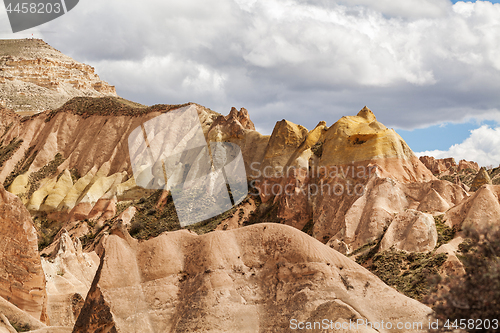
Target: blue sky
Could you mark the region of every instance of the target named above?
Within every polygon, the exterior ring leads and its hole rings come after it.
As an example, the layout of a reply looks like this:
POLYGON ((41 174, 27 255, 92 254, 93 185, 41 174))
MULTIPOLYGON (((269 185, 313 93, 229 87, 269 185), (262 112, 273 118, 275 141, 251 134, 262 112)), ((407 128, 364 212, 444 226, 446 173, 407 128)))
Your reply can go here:
POLYGON ((55 48, 77 60, 94 66, 101 78, 116 86, 119 96, 144 104, 196 102, 224 114, 234 107, 247 109, 258 130, 270 135, 276 122, 285 119, 312 129, 322 119, 330 125, 343 116, 354 115, 366 105, 374 112, 379 121, 398 132, 415 152, 440 157, 475 160, 482 165, 499 165, 500 156, 500 0, 468 2, 444 0, 217 0, 210 1, 192 0, 149 0, 147 6, 133 0, 83 0, 67 14, 42 26, 15 34, 11 33, 6 13, 0 9, 0 38, 42 38, 55 48))

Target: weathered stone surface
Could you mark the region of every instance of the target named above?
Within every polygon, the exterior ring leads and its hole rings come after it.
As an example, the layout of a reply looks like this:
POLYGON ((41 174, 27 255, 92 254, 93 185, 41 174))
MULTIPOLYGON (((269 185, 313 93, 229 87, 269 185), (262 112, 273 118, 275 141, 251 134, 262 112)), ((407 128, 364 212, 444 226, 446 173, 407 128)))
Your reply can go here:
POLYGON ((16 306, 6 300, 2 297, 0 297, 0 313, 4 315, 10 323, 28 325, 32 329, 37 329, 44 328, 46 325, 26 312, 20 309, 16 306))
POLYGON ((500 185, 484 185, 471 196, 450 209, 445 213, 444 220, 450 227, 454 226, 458 229, 460 229, 467 225, 484 226, 492 224, 497 225, 500 223, 500 185))
POLYGON ((371 110, 365 107, 355 116, 343 117, 329 128, 325 135, 322 156, 319 162, 319 166, 346 165, 351 165, 356 162, 365 161, 377 161, 382 173, 387 172, 388 177, 402 181, 415 181, 430 180, 434 178, 429 170, 421 163, 401 137, 393 129, 387 129, 384 125, 377 121, 371 110))
POLYGON ((425 252, 433 250, 437 243, 438 236, 435 224, 434 219, 430 214, 420 212, 412 209, 408 209, 395 217, 389 226, 380 244, 380 251, 387 250, 394 246, 395 249, 411 252, 425 252))
POLYGON ((481 186, 488 184, 491 185, 492 183, 490 178, 485 168, 483 167, 482 167, 477 174, 472 183, 470 189, 470 191, 474 192, 478 190, 481 186))
POLYGON ((436 250, 436 254, 447 253, 447 259, 445 263, 440 267, 440 274, 443 276, 454 276, 461 275, 465 274, 464 266, 460 260, 457 256, 457 252, 459 248, 459 246, 464 240, 462 237, 458 236, 454 238, 454 239, 447 243, 442 245, 436 250))
POLYGON ((309 132, 306 128, 283 119, 282 121, 277 122, 266 148, 264 157, 260 166, 260 170, 265 178, 272 178, 277 176, 277 174, 282 173, 286 166, 289 166, 289 160, 306 138, 309 132))
MULTIPOLYGON (((455 161, 454 158, 449 158, 437 159, 431 156, 422 156, 418 159, 434 174, 440 174, 446 171, 450 170, 450 168, 458 166, 457 165, 455 161)), ((466 162, 463 159, 462 161, 466 162)), ((463 162, 462 165, 464 165, 463 162)))
POLYGON ((479 169, 478 163, 472 161, 460 160, 458 166, 458 170, 459 172, 463 170, 470 169, 474 170, 475 171, 479 171, 480 167, 479 169))
POLYGON ((46 307, 47 297, 45 287, 45 279, 38 251, 37 234, 28 211, 16 196, 6 191, 0 185, 0 296, 41 321, 46 321, 46 307))
POLYGON ((200 236, 184 231, 165 233, 154 239, 140 243, 130 238, 126 232, 118 230, 104 241, 105 252, 95 279, 73 332, 168 332, 177 331, 235 332, 288 331, 292 318, 301 321, 317 321, 325 318, 335 321, 348 322, 349 318, 376 321, 387 320, 388 312, 392 321, 421 321, 425 327, 430 309, 418 302, 404 296, 384 284, 376 277, 349 259, 294 228, 277 224, 260 224, 229 231, 215 232, 200 236))
POLYGON ((395 215, 402 213, 407 209, 417 210, 426 213, 442 213, 450 207, 454 206, 469 196, 466 192, 458 186, 447 181, 439 180, 434 180, 427 182, 402 183, 390 178, 381 178, 375 172, 363 188, 361 195, 344 193, 338 196, 333 194, 318 196, 315 201, 313 236, 318 239, 332 244, 333 240, 338 240, 348 245, 352 251, 382 236, 384 229, 390 225, 395 215))
POLYGON ((0 40, 0 104, 16 111, 29 112, 39 112, 44 110, 57 108, 73 97, 78 96, 116 96, 116 92, 114 87, 101 80, 92 67, 78 62, 54 49, 41 40, 29 39, 17 40, 0 40))
POLYGON ((80 242, 74 243, 67 233, 63 233, 58 242, 59 249, 57 253, 53 258, 47 259, 42 259, 42 263, 47 283, 46 287, 48 298, 48 315, 52 326, 61 326, 72 327, 74 324, 79 314, 100 262, 99 258, 95 252, 87 253, 83 253, 80 242))

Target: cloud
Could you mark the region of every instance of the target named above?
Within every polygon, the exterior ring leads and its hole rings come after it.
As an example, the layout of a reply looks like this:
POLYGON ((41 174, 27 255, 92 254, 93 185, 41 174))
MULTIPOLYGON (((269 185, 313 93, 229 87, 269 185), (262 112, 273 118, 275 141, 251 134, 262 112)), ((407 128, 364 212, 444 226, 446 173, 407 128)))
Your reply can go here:
POLYGON ((453 5, 449 0, 404 0, 400 1, 338 0, 218 0, 210 1, 188 0, 182 2, 151 0, 146 3, 128 0, 85 0, 66 15, 34 30, 54 47, 78 60, 95 66, 98 74, 115 86, 121 96, 146 104, 196 102, 226 114, 232 106, 247 108, 257 126, 270 133, 276 120, 284 118, 311 128, 321 119, 331 124, 343 116, 356 114, 365 104, 373 110, 379 120, 388 126, 408 129, 428 126, 445 121, 466 121, 471 118, 491 119, 500 113, 500 38, 500 4, 480 1, 473 3, 459 2, 453 5))
POLYGON ((472 131, 469 137, 461 143, 453 145, 446 151, 439 150, 427 151, 416 153, 417 156, 433 156, 436 158, 441 158, 454 157, 457 161, 463 159, 474 161, 483 166, 499 166, 500 160, 500 127, 492 128, 486 125, 484 125, 472 131))

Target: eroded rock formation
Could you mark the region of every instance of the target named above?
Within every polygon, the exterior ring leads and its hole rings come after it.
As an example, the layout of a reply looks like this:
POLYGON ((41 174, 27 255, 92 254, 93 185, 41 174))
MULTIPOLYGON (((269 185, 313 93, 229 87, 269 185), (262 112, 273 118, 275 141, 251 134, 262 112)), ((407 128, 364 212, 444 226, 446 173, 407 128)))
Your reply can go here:
POLYGON ((80 96, 96 97, 103 96, 116 96, 115 88, 100 79, 91 66, 80 63, 54 49, 41 40, 29 39, 22 40, 0 40, 0 105, 17 111, 33 113, 58 108, 73 97, 80 96))
MULTIPOLYGON (((200 236, 184 231, 163 234, 156 238, 140 243, 130 237, 125 230, 117 230, 104 240, 105 253, 98 272, 73 332, 170 332, 177 331, 238 332, 287 331, 294 319, 299 322, 329 320, 340 323, 364 318, 373 322, 383 320, 421 322, 425 328, 430 309, 418 302, 403 296, 384 284, 375 276, 349 259, 294 228, 275 224, 260 224, 229 231, 219 231, 200 236)), ((375 332, 367 327, 358 332, 375 332)))
POLYGON ((29 213, 18 198, 0 186, 0 296, 22 310, 43 322, 48 321, 47 314, 47 297, 45 285, 45 279, 38 251, 37 234, 29 213))

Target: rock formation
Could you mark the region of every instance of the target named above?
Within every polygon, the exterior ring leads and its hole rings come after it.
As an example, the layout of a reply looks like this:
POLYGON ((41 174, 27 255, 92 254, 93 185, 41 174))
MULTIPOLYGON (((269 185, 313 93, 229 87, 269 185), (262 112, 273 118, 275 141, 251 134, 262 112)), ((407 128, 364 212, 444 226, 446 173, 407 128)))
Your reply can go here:
MULTIPOLYGON (((73 332, 156 332, 179 331, 233 332, 287 331, 296 322, 317 322, 325 319, 341 323, 356 320, 379 322, 383 320, 421 322, 425 328, 430 309, 387 286, 376 277, 349 259, 294 228, 275 224, 261 224, 254 226, 197 236, 185 231, 166 233, 156 238, 140 243, 130 237, 125 230, 116 229, 104 242, 105 253, 97 274, 73 332)), ((372 329, 360 327, 356 332, 376 332, 372 329)), ((403 330, 398 331, 416 332, 420 330, 403 330)))
POLYGON ((22 40, 0 40, 0 106, 26 113, 34 113, 46 110, 55 109, 61 106, 70 99, 77 96, 89 96, 93 97, 108 96, 116 96, 116 92, 114 87, 101 80, 92 67, 78 62, 54 49, 41 40, 29 39, 22 40))
POLYGON ((500 186, 496 185, 484 185, 471 196, 448 210, 444 215, 444 219, 449 226, 455 226, 458 230, 468 225, 473 225, 481 227, 491 224, 498 225, 500 220, 500 186))
POLYGON ((413 209, 409 209, 404 212, 397 215, 390 224, 382 239, 380 246, 380 251, 387 250, 394 246, 395 249, 400 250, 404 250, 410 252, 424 252, 433 250, 436 246, 438 236, 433 216, 413 209))
POLYGON ((471 186, 470 190, 474 192, 478 190, 481 186, 488 184, 492 185, 492 182, 485 168, 483 167, 482 167, 477 174, 472 183, 471 186))
POLYGON ((45 286, 45 279, 38 251, 37 235, 29 213, 18 198, 14 195, 7 192, 0 185, 0 296, 22 310, 43 322, 47 321, 47 296, 45 286))
POLYGON ((51 258, 42 258, 42 264, 47 283, 46 287, 48 298, 48 307, 47 312, 52 326, 61 326, 72 327, 76 321, 95 275, 100 261, 95 252, 87 253, 82 253, 81 243, 78 240, 75 245, 67 233, 63 233, 58 241, 59 249, 51 258))

